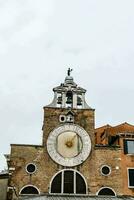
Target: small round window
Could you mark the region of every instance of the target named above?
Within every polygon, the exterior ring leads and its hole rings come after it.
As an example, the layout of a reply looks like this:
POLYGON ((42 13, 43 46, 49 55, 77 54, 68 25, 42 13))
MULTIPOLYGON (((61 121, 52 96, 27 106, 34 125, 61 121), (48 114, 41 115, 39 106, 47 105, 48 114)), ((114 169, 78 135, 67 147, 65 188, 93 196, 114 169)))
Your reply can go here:
POLYGON ((30 174, 34 173, 36 170, 36 165, 32 163, 29 163, 26 167, 26 171, 30 174))
POLYGON ((102 175, 106 176, 110 174, 111 172, 111 168, 109 166, 105 165, 104 165, 101 167, 101 171, 102 175))
POLYGON ((60 115, 59 120, 61 122, 65 122, 66 120, 66 116, 64 115, 60 115))

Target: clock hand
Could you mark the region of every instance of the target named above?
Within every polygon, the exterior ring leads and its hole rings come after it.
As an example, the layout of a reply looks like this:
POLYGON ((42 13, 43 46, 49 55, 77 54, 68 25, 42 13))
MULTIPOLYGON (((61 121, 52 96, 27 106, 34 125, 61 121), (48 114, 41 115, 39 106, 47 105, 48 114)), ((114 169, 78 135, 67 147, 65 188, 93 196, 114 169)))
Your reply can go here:
POLYGON ((73 145, 73 141, 77 135, 76 133, 71 139, 67 140, 67 142, 65 143, 67 147, 71 148, 73 145))
POLYGON ((73 141, 77 135, 76 133, 72 138, 71 141, 73 141))

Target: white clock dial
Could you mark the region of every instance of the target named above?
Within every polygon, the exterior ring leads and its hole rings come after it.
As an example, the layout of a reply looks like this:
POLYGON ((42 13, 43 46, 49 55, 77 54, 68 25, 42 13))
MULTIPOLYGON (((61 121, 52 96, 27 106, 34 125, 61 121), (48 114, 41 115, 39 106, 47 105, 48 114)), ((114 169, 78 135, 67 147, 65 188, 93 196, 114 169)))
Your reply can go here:
POLYGON ((82 128, 77 125, 67 124, 62 126, 61 126, 53 130, 50 134, 47 141, 47 149, 50 156, 54 161, 63 166, 75 166, 80 164, 84 161, 86 160, 90 153, 91 149, 91 141, 89 136, 87 132, 82 128))
POLYGON ((57 152, 62 156, 65 158, 69 158, 77 156, 81 151, 82 149, 82 144, 81 137, 76 133, 71 131, 67 131, 62 133, 57 137, 57 152))

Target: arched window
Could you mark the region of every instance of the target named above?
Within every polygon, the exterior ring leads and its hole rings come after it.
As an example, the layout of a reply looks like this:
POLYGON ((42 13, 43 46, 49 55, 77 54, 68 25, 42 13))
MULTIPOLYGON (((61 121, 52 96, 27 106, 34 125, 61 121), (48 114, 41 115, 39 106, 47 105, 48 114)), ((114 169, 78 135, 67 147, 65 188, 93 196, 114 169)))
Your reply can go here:
POLYGON ((26 185, 28 186, 23 187, 20 192, 20 195, 35 195, 39 194, 39 192, 38 188, 35 188, 37 187, 30 185, 26 185))
POLYGON ((108 187, 104 187, 106 188, 102 188, 98 191, 97 195, 108 196, 116 196, 115 192, 110 188, 108 187))
POLYGON ((85 179, 84 178, 80 173, 74 170, 72 170, 66 169, 68 170, 63 170, 56 174, 52 179, 50 187, 50 193, 54 193, 67 194, 86 194, 86 188, 87 188, 85 179))

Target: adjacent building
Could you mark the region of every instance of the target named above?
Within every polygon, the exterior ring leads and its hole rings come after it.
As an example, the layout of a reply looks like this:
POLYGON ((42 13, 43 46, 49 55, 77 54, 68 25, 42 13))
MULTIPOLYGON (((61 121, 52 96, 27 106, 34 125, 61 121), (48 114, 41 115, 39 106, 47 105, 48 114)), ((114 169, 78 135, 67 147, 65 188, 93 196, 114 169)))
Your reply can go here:
POLYGON ((7 198, 7 194, 8 182, 9 174, 7 170, 4 170, 0 172, 0 200, 6 200, 7 198))

